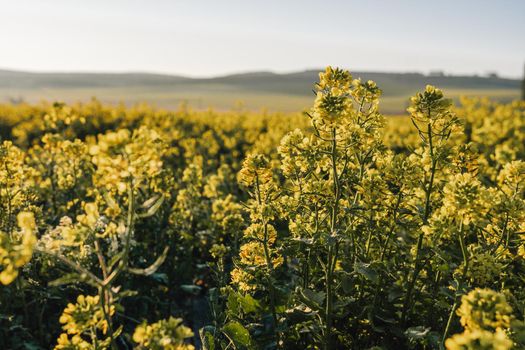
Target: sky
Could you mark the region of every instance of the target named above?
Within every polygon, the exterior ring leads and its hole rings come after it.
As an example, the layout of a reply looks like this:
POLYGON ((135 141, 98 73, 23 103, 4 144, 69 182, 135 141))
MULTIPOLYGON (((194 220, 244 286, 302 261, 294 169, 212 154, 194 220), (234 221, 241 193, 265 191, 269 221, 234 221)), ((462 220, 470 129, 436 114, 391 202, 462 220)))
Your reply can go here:
POLYGON ((449 74, 484 74, 495 72, 502 76, 517 78, 523 76, 525 60, 525 0, 519 0, 396 0, 187 0, 0 0, 0 69, 40 71, 152 72, 199 77, 217 76, 239 72, 260 71, 291 72, 333 65, 356 71, 420 72, 443 71, 449 74))

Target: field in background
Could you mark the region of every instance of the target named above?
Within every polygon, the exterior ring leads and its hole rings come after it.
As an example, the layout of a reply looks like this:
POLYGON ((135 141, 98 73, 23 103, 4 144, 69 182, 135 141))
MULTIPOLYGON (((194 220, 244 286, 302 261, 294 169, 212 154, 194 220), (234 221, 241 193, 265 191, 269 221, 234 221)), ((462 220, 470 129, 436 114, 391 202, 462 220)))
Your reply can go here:
MULTIPOLYGON (((123 74, 57 73, 32 73, 5 71, 0 71, 0 102, 11 102, 24 101, 33 103, 44 100, 69 102, 87 101, 94 97, 103 102, 116 104, 122 102, 128 105, 144 102, 162 108, 173 109, 184 103, 198 110, 211 108, 218 110, 244 109, 251 111, 264 110, 286 112, 296 112, 311 107, 313 82, 317 80, 317 71, 308 71, 288 74, 260 73, 247 73, 207 79, 196 79, 165 75, 135 73, 123 74)), ((507 102, 519 97, 520 81, 493 77, 428 76, 414 73, 389 73, 357 72, 353 76, 376 81, 384 93, 382 99, 382 112, 389 114, 404 113, 410 96, 424 88, 427 83, 443 88, 447 96, 457 99, 461 96, 485 96, 501 102, 507 102)))

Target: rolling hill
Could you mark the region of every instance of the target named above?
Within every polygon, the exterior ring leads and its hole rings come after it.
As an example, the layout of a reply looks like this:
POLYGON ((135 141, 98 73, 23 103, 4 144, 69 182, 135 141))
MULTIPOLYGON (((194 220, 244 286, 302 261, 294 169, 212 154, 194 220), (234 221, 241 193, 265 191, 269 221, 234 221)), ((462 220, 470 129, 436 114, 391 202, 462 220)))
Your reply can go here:
MULTIPOLYGON (((311 106, 313 98, 312 93, 313 83, 318 80, 318 70, 312 70, 283 74, 268 72, 255 72, 210 78, 198 78, 146 73, 42 73, 0 70, 0 101, 22 101, 35 102, 41 100, 58 100, 67 102, 84 101, 95 97, 104 102, 113 103, 122 102, 128 104, 146 102, 164 108, 175 108, 184 101, 194 108, 204 108, 229 109, 241 103, 246 109, 255 110, 266 108, 270 110, 287 112, 298 111, 311 106)), ((376 81, 383 91, 382 110, 386 113, 400 113, 404 111, 409 96, 424 88, 426 84, 432 84, 444 89, 449 96, 457 98, 461 95, 473 95, 484 96, 503 101, 508 101, 519 97, 521 80, 494 77, 429 75, 416 73, 353 72, 353 76, 376 81)))

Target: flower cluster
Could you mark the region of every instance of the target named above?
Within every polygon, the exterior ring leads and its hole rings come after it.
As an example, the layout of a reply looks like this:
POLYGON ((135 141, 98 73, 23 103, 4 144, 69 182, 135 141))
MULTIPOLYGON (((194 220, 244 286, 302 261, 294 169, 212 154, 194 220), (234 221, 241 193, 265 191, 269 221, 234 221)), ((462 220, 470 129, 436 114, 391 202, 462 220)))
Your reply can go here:
POLYGON ((42 197, 47 199, 46 214, 59 216, 74 213, 80 209, 80 198, 84 198, 92 185, 91 179, 93 167, 88 151, 88 146, 82 141, 78 139, 72 140, 64 140, 61 134, 44 134, 41 139, 42 145, 38 144, 31 148, 28 153, 28 162, 30 179, 38 188, 39 193, 42 197))
POLYGON ((463 296, 461 305, 457 312, 460 317, 460 321, 465 330, 462 334, 455 335, 446 341, 447 350, 468 349, 498 349, 505 350, 513 348, 513 343, 507 336, 505 331, 509 329, 513 318, 512 313, 513 310, 506 300, 504 295, 489 289, 476 289, 463 296))
POLYGON ((166 184, 161 181, 161 176, 163 172, 163 163, 162 158, 166 148, 157 132, 143 127, 133 132, 123 129, 98 136, 98 142, 90 146, 89 153, 93 156, 92 161, 96 168, 94 176, 94 185, 111 193, 121 195, 126 193, 129 187, 135 189, 141 186, 147 186, 158 192, 162 192, 166 184))
POLYGON ((19 269, 30 261, 33 253, 33 250, 37 240, 35 233, 36 229, 36 225, 33 213, 29 212, 20 212, 17 217, 18 225, 20 229, 18 232, 13 232, 10 234, 0 231, 0 283, 4 285, 10 284, 18 275, 19 269))
POLYGON ((452 111, 451 112, 452 100, 444 98, 443 91, 431 85, 427 85, 424 92, 418 93, 413 97, 411 99, 411 106, 407 109, 412 118, 418 122, 425 124, 430 124, 435 130, 434 132, 438 135, 450 128, 453 125, 458 124, 458 120, 452 111))
POLYGON ((152 324, 143 324, 138 326, 133 333, 133 341, 138 344, 140 349, 157 350, 192 350, 195 348, 191 345, 186 343, 186 339, 193 337, 193 333, 190 328, 187 327, 182 324, 182 319, 170 317, 168 320, 162 320, 152 324))
POLYGON ((249 187, 254 186, 258 186, 263 187, 271 182, 273 175, 270 166, 269 162, 264 155, 260 154, 255 154, 249 156, 244 160, 243 165, 239 173, 238 178, 239 183, 244 186, 249 187))
POLYGON ((452 337, 446 340, 446 346, 447 350, 509 350, 513 348, 513 343, 506 335, 504 331, 500 330, 493 332, 477 329, 476 330, 455 335, 452 337))
POLYGON ((65 333, 61 334, 57 341, 56 350, 75 349, 90 349, 94 347, 101 349, 109 349, 110 339, 103 339, 97 340, 97 332, 107 335, 109 325, 108 320, 115 312, 115 306, 101 307, 99 296, 89 296, 79 295, 75 304, 69 303, 61 315, 59 320, 65 333))
POLYGON ((246 291, 253 289, 255 285, 251 284, 262 271, 266 271, 266 277, 272 274, 275 268, 282 264, 283 259, 277 248, 277 232, 271 223, 275 216, 275 195, 276 189, 273 180, 273 173, 266 158, 262 155, 254 155, 246 157, 238 177, 239 183, 249 189, 252 197, 247 204, 247 210, 253 223, 244 230, 242 241, 245 241, 240 248, 239 257, 239 266, 232 270, 231 274, 233 283, 237 284, 241 290, 246 291), (259 270, 262 266, 263 270, 259 270))
POLYGON ((461 324, 468 330, 479 329, 492 330, 509 328, 512 317, 512 309, 508 303, 504 295, 489 289, 476 289, 462 297, 461 307, 458 309, 457 313, 460 317, 461 324))
MULTIPOLYGON (((471 286, 482 287, 490 286, 496 283, 499 279, 504 277, 505 270, 504 266, 504 262, 502 258, 488 252, 483 251, 480 246, 469 246, 468 249, 470 258, 469 265, 470 265, 465 277, 469 281, 471 286)), ((456 269, 457 275, 464 268, 463 264, 456 269)))
POLYGON ((469 172, 464 174, 456 174, 444 187, 443 203, 439 215, 449 218, 456 218, 465 225, 469 225, 470 223, 474 222, 479 218, 484 216, 489 208, 487 208, 487 193, 479 181, 469 172))

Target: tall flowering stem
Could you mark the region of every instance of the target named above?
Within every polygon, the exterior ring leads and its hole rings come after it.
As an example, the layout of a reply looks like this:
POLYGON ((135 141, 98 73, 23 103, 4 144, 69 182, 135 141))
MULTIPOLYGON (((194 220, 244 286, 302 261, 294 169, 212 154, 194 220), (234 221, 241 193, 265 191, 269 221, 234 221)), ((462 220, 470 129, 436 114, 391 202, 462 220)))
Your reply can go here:
MULTIPOLYGON (((407 109, 411 116, 411 121, 417 130, 422 142, 422 147, 420 153, 424 161, 424 177, 422 182, 424 194, 423 212, 421 216, 422 225, 427 225, 429 217, 432 213, 432 198, 435 188, 435 181, 438 168, 443 167, 446 160, 446 152, 447 141, 453 131, 457 131, 459 126, 459 121, 455 114, 451 111, 452 103, 449 99, 445 99, 442 91, 432 86, 427 86, 425 92, 416 94, 411 100, 411 106, 407 109)), ((409 279, 404 301, 401 319, 403 324, 411 310, 413 293, 417 280, 422 269, 422 252, 424 237, 424 233, 422 229, 417 238, 417 242, 415 248, 415 255, 413 268, 409 279)))

